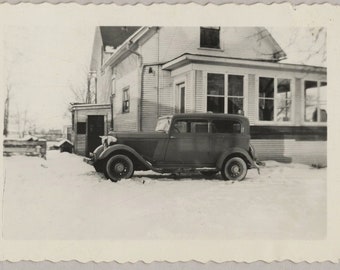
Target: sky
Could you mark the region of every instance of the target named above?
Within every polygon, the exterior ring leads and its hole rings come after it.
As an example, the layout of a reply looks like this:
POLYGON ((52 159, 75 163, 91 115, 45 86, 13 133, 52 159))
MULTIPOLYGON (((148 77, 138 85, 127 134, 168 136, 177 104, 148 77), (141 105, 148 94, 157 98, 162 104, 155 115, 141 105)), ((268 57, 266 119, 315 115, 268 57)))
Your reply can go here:
MULTIPOLYGON (((33 25, 9 26, 5 28, 4 42, 5 81, 11 86, 10 101, 11 128, 15 129, 15 114, 27 112, 27 116, 38 129, 61 129, 66 125, 71 124, 68 107, 75 99, 70 87, 86 87, 86 77, 91 55, 95 26, 56 24, 52 25, 33 25)), ((306 28, 267 28, 289 57, 283 62, 292 63, 325 66, 325 31, 320 32, 306 28)))

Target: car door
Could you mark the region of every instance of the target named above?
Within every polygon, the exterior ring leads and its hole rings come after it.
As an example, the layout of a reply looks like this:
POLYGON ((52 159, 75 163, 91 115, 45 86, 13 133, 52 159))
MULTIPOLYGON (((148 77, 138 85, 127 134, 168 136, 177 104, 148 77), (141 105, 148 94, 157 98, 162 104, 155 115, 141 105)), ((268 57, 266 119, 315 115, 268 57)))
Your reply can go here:
POLYGON ((246 147, 249 141, 249 136, 244 134, 244 128, 240 121, 232 119, 215 119, 217 120, 212 120, 211 125, 211 159, 216 162, 222 153, 236 147, 248 149, 246 147))
POLYGON ((169 134, 169 140, 166 151, 165 158, 165 162, 172 164, 194 165, 196 167, 205 166, 211 163, 210 158, 210 136, 208 126, 208 120, 202 119, 174 119, 169 134))

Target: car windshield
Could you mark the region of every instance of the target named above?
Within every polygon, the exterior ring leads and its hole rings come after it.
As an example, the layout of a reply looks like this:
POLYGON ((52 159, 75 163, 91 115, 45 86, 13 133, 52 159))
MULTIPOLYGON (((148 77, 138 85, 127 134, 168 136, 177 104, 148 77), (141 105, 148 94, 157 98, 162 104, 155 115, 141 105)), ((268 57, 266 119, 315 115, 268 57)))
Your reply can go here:
POLYGON ((169 129, 171 122, 171 117, 167 117, 165 118, 160 118, 157 123, 155 130, 157 132, 163 132, 167 133, 169 130, 169 129))

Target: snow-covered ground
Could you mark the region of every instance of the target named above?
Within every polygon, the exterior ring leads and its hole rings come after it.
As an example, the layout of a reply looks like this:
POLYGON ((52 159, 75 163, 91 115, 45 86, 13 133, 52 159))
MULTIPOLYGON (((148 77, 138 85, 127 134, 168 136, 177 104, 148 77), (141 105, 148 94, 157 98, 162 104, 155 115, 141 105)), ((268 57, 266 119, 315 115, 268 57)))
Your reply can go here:
POLYGON ((267 239, 320 239, 326 236, 326 169, 315 169, 305 165, 293 164, 282 164, 272 161, 267 161, 259 176, 255 170, 249 170, 246 180, 240 182, 224 181, 219 177, 212 179, 207 179, 200 175, 185 175, 180 179, 174 179, 169 175, 162 175, 151 172, 136 172, 134 178, 116 183, 107 180, 101 175, 95 172, 93 168, 82 161, 82 157, 57 151, 49 151, 45 160, 36 157, 14 156, 4 158, 5 172, 5 183, 3 223, 3 234, 5 239, 22 239, 51 240, 66 239, 70 240, 89 239, 206 239, 250 239, 254 238, 267 239))

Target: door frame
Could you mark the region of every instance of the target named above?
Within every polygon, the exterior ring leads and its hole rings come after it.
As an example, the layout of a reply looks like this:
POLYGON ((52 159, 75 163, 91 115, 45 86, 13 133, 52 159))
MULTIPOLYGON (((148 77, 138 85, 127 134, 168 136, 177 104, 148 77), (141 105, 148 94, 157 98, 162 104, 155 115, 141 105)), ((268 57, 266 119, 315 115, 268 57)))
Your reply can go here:
POLYGON ((94 116, 100 117, 99 116, 103 117, 103 123, 104 121, 103 130, 103 135, 107 134, 106 133, 106 129, 107 115, 103 114, 88 114, 86 118, 86 130, 85 147, 85 155, 88 156, 90 151, 89 150, 89 117, 94 116))
POLYGON ((186 111, 186 85, 185 81, 180 81, 175 83, 175 88, 174 103, 175 113, 185 113, 186 111), (181 111, 182 105, 183 102, 183 111, 181 111), (184 95, 182 95, 182 90, 184 93, 184 95), (183 97, 183 101, 182 99, 183 97))

